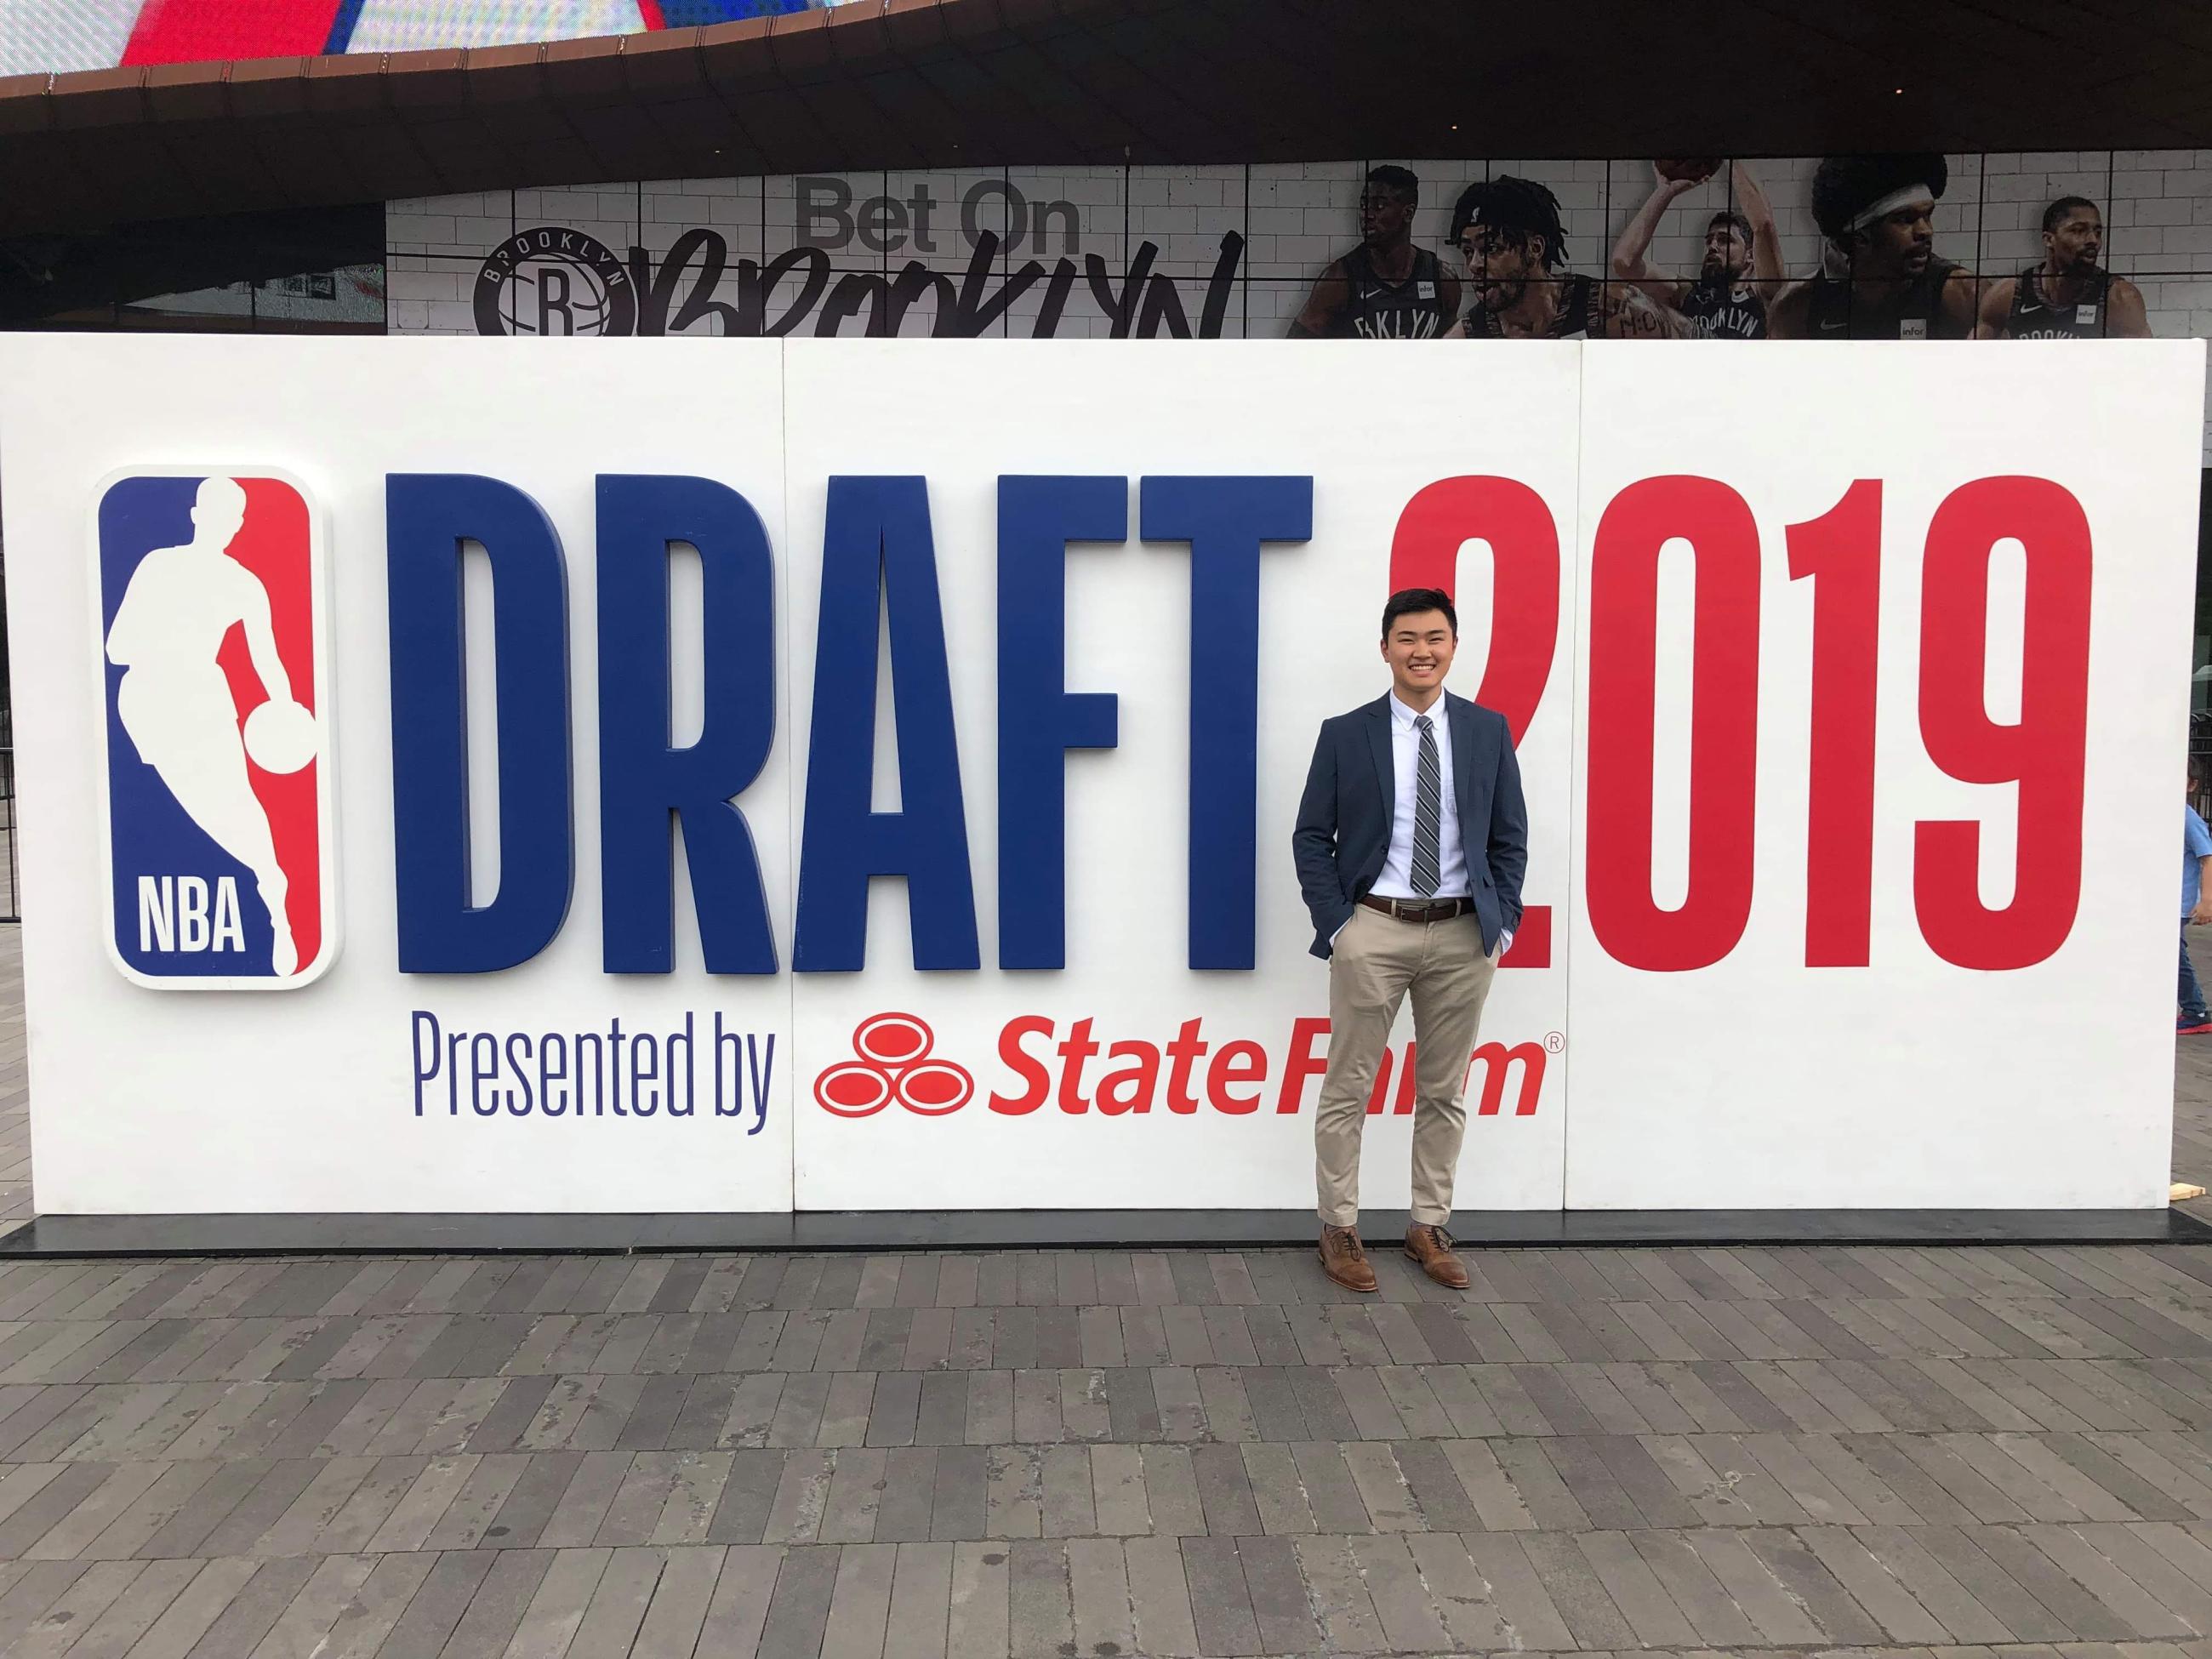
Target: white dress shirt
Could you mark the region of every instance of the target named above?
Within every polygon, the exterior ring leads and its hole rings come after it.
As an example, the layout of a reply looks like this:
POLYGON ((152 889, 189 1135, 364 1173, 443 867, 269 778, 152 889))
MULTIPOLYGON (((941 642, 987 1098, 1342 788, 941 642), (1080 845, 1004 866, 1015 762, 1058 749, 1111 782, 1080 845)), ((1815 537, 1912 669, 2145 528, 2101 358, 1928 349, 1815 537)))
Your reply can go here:
POLYGON ((1446 699, 1440 695, 1427 710, 1440 768, 1441 797, 1439 883, 1433 895, 1422 895, 1413 886, 1411 876, 1418 805, 1418 787, 1421 735, 1414 725, 1418 714, 1392 693, 1389 696, 1395 790, 1394 818, 1389 851, 1381 872, 1370 890, 1375 896, 1410 900, 1471 896, 1471 890, 1457 812, 1446 699))

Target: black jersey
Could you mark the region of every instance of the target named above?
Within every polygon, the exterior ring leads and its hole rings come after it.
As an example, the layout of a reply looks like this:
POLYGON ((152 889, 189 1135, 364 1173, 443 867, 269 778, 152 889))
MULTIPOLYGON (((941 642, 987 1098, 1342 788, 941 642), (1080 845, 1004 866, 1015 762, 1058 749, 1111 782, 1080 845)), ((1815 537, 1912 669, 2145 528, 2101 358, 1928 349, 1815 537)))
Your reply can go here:
POLYGON ((1719 278, 1699 277, 1685 297, 1680 309, 1694 325, 1699 337, 1715 339, 1760 339, 1767 336, 1767 309, 1765 301, 1744 283, 1730 283, 1719 278))
POLYGON ((2104 337, 2109 328, 2108 300, 2112 276, 2101 268, 2093 268, 2078 300, 2064 306, 2052 304, 2044 287, 2044 270, 2039 265, 2023 272, 2017 280, 2008 319, 2008 332, 2013 339, 2104 337))
MULTIPOLYGON (((1574 274, 1552 280, 1559 286, 1559 309, 1551 324, 1537 337, 1567 339, 1602 337, 1603 328, 1595 281, 1587 275, 1574 274)), ((1474 320, 1468 331, 1468 338, 1509 338, 1498 315, 1479 305, 1471 314, 1474 320)))
POLYGON ((1820 275, 1812 281, 1809 314, 1812 337, 1858 339, 1957 339, 1968 337, 1972 326, 1962 328, 1946 314, 1942 303, 1942 291, 1951 273, 1961 268, 1954 263, 1932 257, 1923 272, 1905 284, 1900 299, 1893 307, 1889 302, 1893 296, 1877 289, 1863 295, 1856 289, 1875 287, 1820 275))
POLYGON ((1389 282, 1377 272, 1367 246, 1361 244, 1340 261, 1350 295, 1343 316, 1342 332, 1359 337, 1411 339, 1436 338, 1454 321, 1444 307, 1442 261, 1435 252, 1416 247, 1409 276, 1402 282, 1389 282))

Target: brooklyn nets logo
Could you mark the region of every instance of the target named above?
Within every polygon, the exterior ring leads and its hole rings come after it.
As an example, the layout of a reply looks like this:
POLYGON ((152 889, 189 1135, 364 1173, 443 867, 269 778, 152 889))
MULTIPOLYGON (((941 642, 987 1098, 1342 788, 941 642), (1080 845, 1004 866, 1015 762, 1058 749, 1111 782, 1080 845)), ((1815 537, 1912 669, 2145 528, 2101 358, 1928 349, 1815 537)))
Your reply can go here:
POLYGON ((475 322, 481 335, 626 336, 634 331, 637 310, 635 287, 625 263, 597 239, 572 229, 543 227, 520 232, 500 244, 481 266, 473 296, 475 322))

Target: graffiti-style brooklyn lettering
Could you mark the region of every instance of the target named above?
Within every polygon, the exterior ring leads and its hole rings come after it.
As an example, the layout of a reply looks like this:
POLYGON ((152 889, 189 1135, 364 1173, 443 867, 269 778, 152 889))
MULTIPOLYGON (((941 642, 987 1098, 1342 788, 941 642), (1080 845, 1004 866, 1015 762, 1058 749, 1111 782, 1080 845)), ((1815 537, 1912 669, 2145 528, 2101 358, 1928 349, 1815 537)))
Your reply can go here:
POLYGON ((484 261, 474 286, 474 320, 483 335, 611 336, 681 334, 712 319, 725 337, 772 337, 803 333, 879 337, 924 332, 939 337, 975 337, 999 332, 1055 338, 1068 322, 1070 301, 1081 292, 1107 322, 1110 337, 1219 337, 1238 287, 1246 244, 1240 234, 1224 234, 1194 320, 1175 278, 1153 270, 1161 251, 1151 240, 1139 244, 1118 276, 1100 254, 1061 255, 1048 270, 1038 258, 1001 271, 1000 236, 988 229, 975 230, 969 262, 958 277, 911 259, 895 273, 835 272, 825 246, 803 244, 765 262, 747 257, 732 264, 726 240, 712 228, 694 228, 679 236, 658 262, 642 247, 631 247, 625 264, 593 240, 572 230, 546 227, 516 234, 484 261), (1040 287, 1033 316, 1015 316, 1015 307, 1040 287), (910 313, 927 320, 927 329, 905 326, 910 313))

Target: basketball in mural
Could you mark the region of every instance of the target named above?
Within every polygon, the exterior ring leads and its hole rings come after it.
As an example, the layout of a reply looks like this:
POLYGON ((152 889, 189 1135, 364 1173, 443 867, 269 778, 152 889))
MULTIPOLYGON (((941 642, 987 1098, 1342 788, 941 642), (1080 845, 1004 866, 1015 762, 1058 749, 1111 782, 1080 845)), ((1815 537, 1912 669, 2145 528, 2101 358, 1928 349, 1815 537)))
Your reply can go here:
POLYGON ((610 310, 608 290, 589 262, 568 253, 556 252, 532 258, 517 265, 510 283, 508 323, 512 333, 563 336, 605 334, 610 310))

